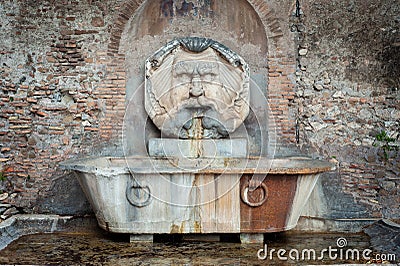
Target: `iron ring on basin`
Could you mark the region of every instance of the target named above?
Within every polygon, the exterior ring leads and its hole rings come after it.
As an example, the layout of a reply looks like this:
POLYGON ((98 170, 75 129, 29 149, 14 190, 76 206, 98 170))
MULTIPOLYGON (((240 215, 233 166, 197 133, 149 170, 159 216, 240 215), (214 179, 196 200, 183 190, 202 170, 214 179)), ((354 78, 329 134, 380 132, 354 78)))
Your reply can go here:
POLYGON ((242 187, 241 192, 241 198, 243 202, 252 207, 258 207, 264 204, 266 201, 268 197, 268 189, 265 183, 261 183, 259 187, 257 187, 254 191, 261 189, 263 190, 263 198, 257 202, 252 202, 250 201, 248 196, 249 190, 249 185, 245 186, 242 187))
POLYGON ((137 207, 144 207, 150 204, 151 198, 150 190, 149 186, 140 186, 134 185, 132 186, 127 186, 126 191, 126 197, 129 203, 134 206, 137 207), (141 195, 136 195, 136 198, 132 196, 134 195, 131 195, 135 193, 134 191, 132 194, 132 190, 139 190, 139 193, 141 193, 141 195), (148 196, 143 197, 145 198, 143 200, 141 196, 143 195, 143 194, 148 196))

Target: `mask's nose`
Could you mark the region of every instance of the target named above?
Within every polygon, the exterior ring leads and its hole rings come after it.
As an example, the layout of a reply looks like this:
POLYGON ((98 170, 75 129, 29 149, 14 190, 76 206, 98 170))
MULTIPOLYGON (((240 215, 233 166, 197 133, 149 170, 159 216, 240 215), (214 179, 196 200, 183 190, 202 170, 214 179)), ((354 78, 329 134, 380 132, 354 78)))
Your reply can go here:
POLYGON ((194 97, 198 97, 202 95, 203 95, 204 91, 203 90, 202 81, 199 76, 196 76, 192 78, 191 83, 190 92, 189 90, 190 96, 194 97))

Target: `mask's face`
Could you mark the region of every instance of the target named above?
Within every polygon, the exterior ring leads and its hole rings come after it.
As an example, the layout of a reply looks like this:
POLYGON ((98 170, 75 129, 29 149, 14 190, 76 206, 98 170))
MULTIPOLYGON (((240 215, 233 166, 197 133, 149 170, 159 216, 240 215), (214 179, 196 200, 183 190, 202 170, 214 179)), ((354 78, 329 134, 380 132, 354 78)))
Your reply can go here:
POLYGON ((242 93, 242 74, 240 70, 221 60, 213 49, 209 48, 201 53, 190 53, 180 49, 163 60, 166 64, 159 67, 149 79, 151 83, 154 101, 164 111, 157 114, 152 118, 163 134, 170 137, 189 138, 218 138, 225 137, 242 123, 248 112, 247 99, 242 96, 248 96, 248 93, 242 93))

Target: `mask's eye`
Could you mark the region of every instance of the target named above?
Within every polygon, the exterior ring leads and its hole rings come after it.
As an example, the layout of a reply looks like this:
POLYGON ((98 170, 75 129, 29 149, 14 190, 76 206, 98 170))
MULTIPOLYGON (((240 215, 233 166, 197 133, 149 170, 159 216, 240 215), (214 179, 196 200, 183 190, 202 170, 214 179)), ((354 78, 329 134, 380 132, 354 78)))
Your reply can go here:
POLYGON ((174 76, 178 76, 191 74, 193 71, 193 67, 190 63, 183 61, 179 62, 178 62, 174 65, 173 66, 173 70, 174 76))
POLYGON ((209 62, 200 62, 198 66, 198 71, 199 75, 204 76, 208 74, 211 75, 217 75, 218 73, 218 67, 217 63, 209 62))

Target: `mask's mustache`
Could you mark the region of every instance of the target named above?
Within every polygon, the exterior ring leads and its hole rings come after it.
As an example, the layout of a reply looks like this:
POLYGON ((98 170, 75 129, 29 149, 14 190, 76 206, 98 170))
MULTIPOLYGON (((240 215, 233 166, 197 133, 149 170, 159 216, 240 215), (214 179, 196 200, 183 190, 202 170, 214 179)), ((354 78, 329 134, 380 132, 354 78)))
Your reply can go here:
POLYGON ((218 110, 219 109, 218 107, 219 105, 212 99, 210 99, 204 96, 200 96, 195 98, 190 98, 186 100, 182 101, 182 102, 178 110, 187 109, 203 109, 203 111, 206 111, 210 109, 218 110))

